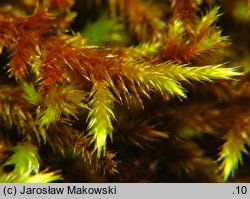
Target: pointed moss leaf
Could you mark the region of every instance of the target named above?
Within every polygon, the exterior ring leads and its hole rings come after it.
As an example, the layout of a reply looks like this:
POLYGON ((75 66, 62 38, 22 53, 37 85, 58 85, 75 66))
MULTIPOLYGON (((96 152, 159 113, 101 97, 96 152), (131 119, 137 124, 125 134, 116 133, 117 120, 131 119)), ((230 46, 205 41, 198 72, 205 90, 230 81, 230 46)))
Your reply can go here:
POLYGON ((83 104, 83 100, 85 96, 85 93, 79 90, 78 90, 73 86, 65 86, 67 87, 63 87, 58 90, 54 91, 47 97, 46 102, 47 107, 42 114, 42 115, 39 120, 39 123, 40 127, 45 126, 48 128, 49 125, 58 121, 63 113, 65 116, 71 115, 77 118, 78 109, 81 108, 88 108, 84 102, 83 104))
POLYGON ((11 149, 11 150, 14 154, 9 158, 5 164, 5 166, 10 165, 15 165, 14 170, 13 172, 18 174, 21 175, 27 172, 31 172, 38 173, 39 167, 39 158, 38 151, 37 147, 31 144, 19 144, 11 149))
POLYGON ((223 64, 214 65, 210 65, 198 67, 188 67, 184 65, 177 65, 169 63, 165 68, 165 72, 164 73, 169 77, 178 81, 186 81, 190 80, 203 81, 212 81, 218 79, 232 79, 232 77, 242 75, 242 73, 237 71, 236 68, 227 68, 223 67, 222 68, 223 64))
POLYGON ((28 84, 27 82, 23 82, 22 85, 22 87, 26 94, 25 98, 32 104, 36 105, 37 103, 38 105, 39 99, 39 95, 34 86, 35 85, 28 84))
POLYGON ((0 173, 0 183, 48 183, 56 181, 62 180, 62 178, 60 174, 59 175, 57 171, 51 172, 47 172, 46 170, 41 172, 34 174, 29 173, 31 172, 26 172, 21 175, 18 174, 14 172, 8 173, 0 173))
POLYGON ((41 171, 43 172, 40 172, 35 175, 29 175, 31 176, 27 175, 26 176, 24 175, 23 177, 19 178, 18 182, 23 183, 46 183, 62 180, 62 179, 61 175, 54 171, 52 172, 41 171))
POLYGON ((218 50, 227 45, 228 45, 228 37, 224 36, 221 36, 221 32, 219 31, 215 31, 208 34, 204 35, 200 41, 197 44, 196 54, 198 55, 204 52, 209 51, 214 51, 218 49, 218 50))
POLYGON ((158 42, 144 42, 146 43, 141 43, 141 44, 134 47, 127 48, 130 50, 130 49, 132 50, 131 55, 129 54, 132 58, 132 56, 135 56, 136 59, 138 59, 140 55, 142 58, 154 56, 158 53, 159 53, 160 47, 160 43, 158 42))
POLYGON ((212 9, 198 21, 198 26, 197 30, 201 33, 204 33, 208 28, 214 24, 221 15, 220 13, 219 15, 219 9, 221 9, 217 6, 212 9))
POLYGON ((242 155, 243 153, 248 154, 247 147, 246 149, 246 144, 248 144, 249 146, 250 140, 250 139, 245 131, 244 131, 240 133, 230 130, 225 136, 225 142, 220 152, 220 156, 218 160, 220 162, 221 162, 219 170, 223 172, 222 173, 224 180, 227 180, 230 176, 234 177, 235 172, 240 164, 242 164, 242 155))
POLYGON ((145 82, 148 82, 151 86, 162 94, 163 94, 166 92, 172 95, 172 96, 176 95, 185 98, 186 96, 183 88, 178 82, 171 79, 167 77, 159 75, 154 75, 152 76, 148 76, 148 79, 145 78, 145 82))
MULTIPOLYGON (((163 68, 165 67, 161 68, 158 66, 151 66, 140 64, 132 65, 134 64, 128 64, 124 70, 124 71, 128 73, 127 75, 133 82, 137 82, 141 85, 142 85, 146 88, 157 91, 163 95, 167 93, 173 96, 186 97, 185 92, 183 88, 177 80, 171 78, 166 76, 164 73, 168 71, 163 68)), ((143 90, 142 91, 143 87, 139 87, 138 90, 139 90, 143 93, 144 92, 149 89, 143 90)))
POLYGON ((85 97, 85 93, 81 91, 76 89, 72 86, 68 86, 64 88, 63 88, 61 92, 61 94, 65 96, 65 99, 60 102, 60 100, 58 103, 63 110, 64 113, 67 114, 71 115, 75 117, 76 117, 77 109, 80 108, 88 108, 87 105, 82 102, 85 97))
POLYGON ((41 127, 46 126, 44 127, 48 128, 48 126, 52 123, 56 122, 60 117, 61 111, 57 106, 52 107, 51 105, 50 107, 46 107, 48 108, 44 111, 44 113, 40 119, 39 120, 39 126, 41 127))
POLYGON ((112 138, 113 125, 112 124, 112 119, 114 119, 113 106, 115 99, 105 83, 103 82, 95 82, 95 83, 92 89, 92 98, 89 104, 90 108, 90 110, 88 116, 88 134, 92 136, 93 136, 93 141, 95 142, 95 146, 94 151, 97 151, 97 156, 100 157, 104 151, 105 153, 106 148, 107 136, 110 136, 112 138))
POLYGON ((178 19, 179 20, 176 20, 172 23, 169 25, 169 29, 168 33, 169 39, 180 41, 182 41, 182 37, 184 36, 185 30, 184 22, 183 21, 178 19))
MULTIPOLYGON (((236 76, 242 75, 242 72, 237 72, 236 68, 227 67, 222 67, 224 64, 202 66, 190 67, 185 64, 181 65, 170 62, 168 62, 152 65, 146 62, 145 63, 141 62, 136 64, 130 62, 124 65, 123 72, 131 81, 134 87, 130 86, 131 90, 136 90, 137 88, 139 92, 148 95, 149 90, 157 91, 163 95, 167 93, 173 96, 176 96, 184 98, 186 97, 185 90, 181 85, 181 81, 185 81, 189 82, 189 80, 204 81, 211 81, 219 79, 231 79, 236 76), (136 83, 140 87, 136 87, 136 83)), ((126 93, 128 93, 125 86, 123 86, 126 93)))

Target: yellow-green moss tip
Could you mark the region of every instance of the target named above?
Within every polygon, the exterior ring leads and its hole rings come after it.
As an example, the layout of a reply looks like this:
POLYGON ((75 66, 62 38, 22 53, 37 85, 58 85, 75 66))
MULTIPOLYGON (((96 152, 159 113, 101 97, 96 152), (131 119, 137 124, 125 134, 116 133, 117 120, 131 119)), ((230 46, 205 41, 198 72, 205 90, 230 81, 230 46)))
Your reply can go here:
POLYGON ((37 105, 39 101, 39 95, 34 86, 34 85, 26 83, 28 82, 23 82, 22 85, 22 87, 25 93, 25 98, 32 104, 37 105))
POLYGON ((93 136, 92 140, 95 144, 94 151, 97 151, 97 156, 100 157, 106 150, 106 146, 107 138, 108 134, 112 139, 112 133, 113 129, 112 120, 114 118, 114 114, 112 110, 112 109, 115 99, 105 83, 103 82, 96 82, 93 87, 92 90, 92 94, 93 92, 92 98, 89 104, 90 108, 90 110, 88 116, 88 134, 92 136, 93 136))

